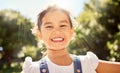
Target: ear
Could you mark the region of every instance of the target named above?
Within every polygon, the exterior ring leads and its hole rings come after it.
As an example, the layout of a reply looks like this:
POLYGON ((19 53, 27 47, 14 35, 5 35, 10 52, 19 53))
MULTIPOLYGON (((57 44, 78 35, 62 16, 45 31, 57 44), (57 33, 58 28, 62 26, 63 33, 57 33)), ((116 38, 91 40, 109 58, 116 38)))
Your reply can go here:
POLYGON ((31 30, 33 35, 37 36, 39 40, 40 38, 41 40, 41 33, 39 29, 38 30, 38 26, 34 26, 31 30))
POLYGON ((42 38, 40 30, 37 30, 37 35, 38 39, 42 39, 42 38))

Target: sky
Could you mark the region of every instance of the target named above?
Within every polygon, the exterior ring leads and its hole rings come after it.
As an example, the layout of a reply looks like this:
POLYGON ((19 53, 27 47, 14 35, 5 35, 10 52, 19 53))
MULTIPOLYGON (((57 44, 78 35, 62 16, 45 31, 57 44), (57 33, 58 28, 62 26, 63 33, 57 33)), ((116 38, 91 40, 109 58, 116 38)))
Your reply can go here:
POLYGON ((6 9, 10 9, 18 11, 23 15, 30 19, 31 19, 32 22, 36 22, 37 16, 41 9, 45 8, 46 6, 52 4, 56 4, 64 8, 65 8, 70 11, 71 14, 75 17, 81 12, 83 11, 84 3, 86 3, 90 0, 0 0, 0 10, 6 9))

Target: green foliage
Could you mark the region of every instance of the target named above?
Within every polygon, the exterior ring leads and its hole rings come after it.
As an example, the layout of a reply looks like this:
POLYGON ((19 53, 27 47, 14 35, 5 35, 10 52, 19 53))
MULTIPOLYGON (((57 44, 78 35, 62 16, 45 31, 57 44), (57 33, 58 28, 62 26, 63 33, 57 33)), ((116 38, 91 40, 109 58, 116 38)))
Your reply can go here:
POLYGON ((120 61, 120 25, 118 26, 119 32, 117 32, 114 36, 114 40, 113 41, 109 41, 107 42, 107 46, 110 51, 110 56, 108 58, 109 60, 114 61, 120 61))
POLYGON ((42 55, 40 51, 42 49, 35 46, 28 45, 24 46, 23 45, 21 52, 18 53, 18 54, 22 54, 20 53, 23 52, 25 56, 29 56, 32 57, 33 60, 39 60, 42 56, 42 55))
POLYGON ((70 48, 74 48, 69 51, 73 51, 73 49, 76 49, 74 50, 77 55, 78 54, 84 54, 88 51, 92 51, 97 54, 99 58, 103 59, 107 59, 106 58, 108 55, 109 54, 107 49, 106 48, 106 42, 109 38, 108 37, 108 33, 105 28, 100 25, 97 21, 97 20, 101 14, 99 14, 100 5, 100 1, 98 0, 89 0, 91 1, 87 4, 85 4, 84 11, 78 16, 76 20, 80 23, 79 24, 76 30, 75 31, 76 33, 75 40, 72 41, 70 45, 71 45, 70 48))
POLYGON ((113 35, 117 33, 115 32, 118 32, 119 31, 118 26, 120 24, 119 20, 120 22, 120 1, 118 0, 102 0, 105 2, 102 2, 101 11, 102 12, 98 12, 101 14, 101 17, 99 17, 98 22, 104 26, 108 31, 109 33, 113 35))
POLYGON ((30 19, 27 19, 26 17, 23 16, 20 13, 12 10, 2 10, 2 11, 0 11, 0 47, 3 47, 3 51, 0 51, 0 55, 1 55, 0 65, 2 68, 5 65, 9 66, 7 68, 11 67, 11 64, 12 62, 19 62, 23 60, 22 58, 26 57, 26 56, 30 55, 30 56, 35 57, 36 54, 36 51, 33 51, 33 48, 34 48, 34 50, 35 50, 36 47, 37 47, 37 41, 35 40, 35 37, 32 34, 30 29, 32 28, 33 25, 33 23, 31 23, 30 19), (26 50, 29 50, 28 53, 23 51, 23 47, 26 47, 26 50), (30 49, 30 46, 32 49, 30 49), (31 51, 33 51, 32 54, 31 51), (27 54, 30 53, 30 54, 27 54), (29 45, 29 46, 28 46, 29 45))
POLYGON ((120 21, 119 23, 120 19, 120 1, 118 0, 105 0, 102 2, 101 11, 102 12, 98 12, 102 15, 98 18, 98 22, 104 27, 105 27, 105 28, 109 33, 111 40, 109 40, 105 43, 108 45, 106 45, 110 52, 110 56, 106 57, 110 60, 115 61, 120 61, 120 45, 119 47, 120 43, 120 21))
POLYGON ((21 73, 22 69, 22 63, 14 62, 12 62, 11 65, 11 67, 8 67, 5 63, 4 65, 0 67, 0 73, 21 73))
POLYGON ((97 54, 97 56, 101 59, 117 61, 120 61, 120 30, 119 31, 120 25, 120 1, 118 0, 90 0, 89 3, 85 4, 84 11, 78 16, 76 20, 80 23, 79 24, 76 30, 75 29, 76 35, 73 41, 70 43, 69 47, 70 49, 68 50, 72 53, 79 54, 85 54, 88 50, 92 51, 97 54), (72 48, 74 49, 71 49, 72 48))

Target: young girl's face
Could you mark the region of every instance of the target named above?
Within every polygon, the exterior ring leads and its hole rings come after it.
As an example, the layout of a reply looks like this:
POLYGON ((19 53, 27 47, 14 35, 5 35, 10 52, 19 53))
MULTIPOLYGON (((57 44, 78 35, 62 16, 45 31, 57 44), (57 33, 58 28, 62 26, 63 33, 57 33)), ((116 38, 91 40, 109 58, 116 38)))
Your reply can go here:
POLYGON ((70 22, 68 17, 64 12, 60 11, 56 11, 58 10, 54 11, 51 11, 47 13, 46 14, 43 18, 42 20, 42 24, 40 30, 41 28, 41 38, 44 42, 47 48, 50 49, 54 50, 58 50, 66 48, 72 37, 73 33, 73 27, 70 26, 70 22))

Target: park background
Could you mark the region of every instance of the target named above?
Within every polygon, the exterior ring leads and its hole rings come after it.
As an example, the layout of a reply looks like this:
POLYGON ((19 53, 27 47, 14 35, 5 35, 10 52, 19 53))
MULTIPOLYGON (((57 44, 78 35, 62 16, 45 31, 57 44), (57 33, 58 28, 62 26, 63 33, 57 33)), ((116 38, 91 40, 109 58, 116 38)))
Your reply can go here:
POLYGON ((31 56, 33 60, 33 61, 38 60, 43 57, 42 56, 43 52, 46 50, 45 45, 36 38, 31 32, 31 28, 36 24, 36 20, 37 12, 44 6, 48 4, 56 1, 56 3, 64 7, 68 8, 78 23, 78 24, 75 30, 75 35, 73 39, 70 43, 68 47, 68 51, 73 54, 80 55, 85 55, 87 51, 91 51, 95 53, 98 57, 100 59, 110 61, 120 62, 120 0, 58 0, 40 0, 40 2, 35 0, 36 1, 32 0, 27 0, 24 2, 25 0, 0 0, 1 5, 0 6, 0 73, 20 73, 22 69, 22 65, 26 56, 31 56), (7 4, 11 3, 13 4, 9 4, 14 7, 13 9, 7 4), (30 1, 33 3, 31 4, 29 5, 31 6, 26 6, 28 5, 30 1), (20 9, 16 6, 19 6, 23 9, 20 9), (35 8, 35 4, 36 5, 38 9, 35 8))

